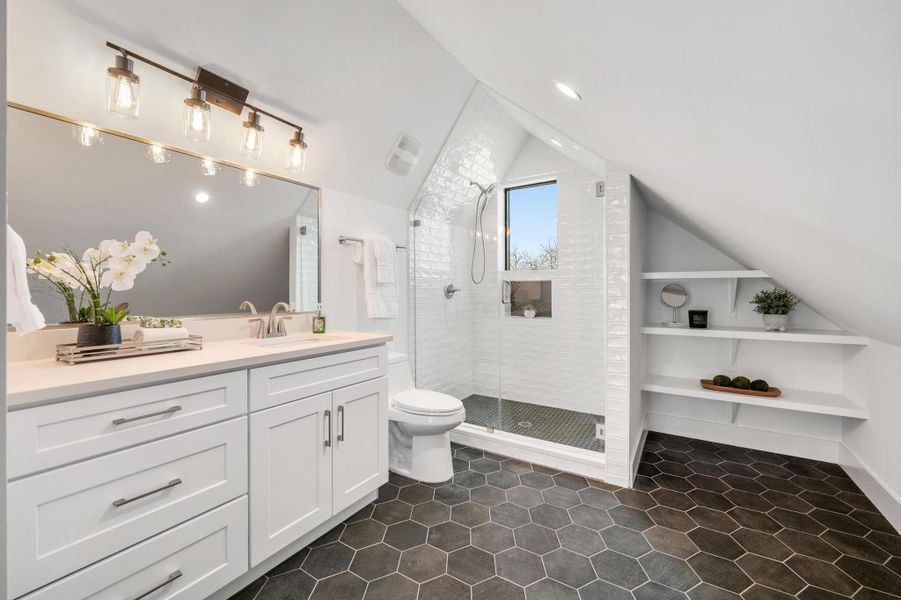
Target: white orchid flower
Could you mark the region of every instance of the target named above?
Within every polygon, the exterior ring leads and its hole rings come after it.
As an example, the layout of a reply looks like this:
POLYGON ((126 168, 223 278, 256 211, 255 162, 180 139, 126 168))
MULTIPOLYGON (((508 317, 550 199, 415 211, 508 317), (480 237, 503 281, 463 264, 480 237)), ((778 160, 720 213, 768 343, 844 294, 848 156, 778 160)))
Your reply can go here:
POLYGON ((159 256, 161 251, 158 245, 147 243, 139 243, 137 241, 129 247, 129 253, 137 256, 143 258, 146 262, 150 262, 159 256))
POLYGON ((134 284, 134 275, 126 269, 116 268, 110 268, 104 272, 101 278, 101 286, 104 287, 110 286, 115 291, 125 291, 132 288, 134 284))
POLYGON ((89 262, 82 262, 80 269, 84 271, 84 274, 78 273, 86 280, 81 283, 87 288, 92 287, 96 288, 105 286, 100 284, 97 280, 97 276, 92 263, 88 261, 89 262))
POLYGON ((148 262, 143 256, 130 252, 113 258, 109 261, 108 266, 110 270, 122 270, 127 271, 134 276, 142 272, 146 269, 148 262))
POLYGON ((102 255, 108 255, 111 257, 117 257, 123 255, 128 251, 130 244, 125 241, 119 241, 115 239, 110 240, 105 240, 101 242, 99 249, 102 255))

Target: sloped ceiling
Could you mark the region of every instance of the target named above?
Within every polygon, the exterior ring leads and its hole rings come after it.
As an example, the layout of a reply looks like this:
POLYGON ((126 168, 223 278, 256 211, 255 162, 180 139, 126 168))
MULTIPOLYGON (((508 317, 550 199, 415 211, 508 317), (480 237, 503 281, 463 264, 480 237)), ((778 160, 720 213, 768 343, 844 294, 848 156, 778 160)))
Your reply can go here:
POLYGON ((8 0, 8 99, 201 153, 294 178, 283 166, 291 129, 264 117, 264 158, 252 162, 238 154, 242 118, 214 109, 211 141, 200 143, 188 141, 182 134, 182 101, 188 94, 190 85, 137 62, 135 69, 142 79, 140 119, 121 120, 103 111, 104 75, 115 54, 104 45, 108 39, 190 75, 202 65, 251 89, 250 101, 303 124, 311 149, 304 181, 402 207, 408 207, 475 83, 474 77, 393 0, 269 0, 255 4, 230 0, 156 0, 149 2, 110 0, 8 0), (390 149, 402 131, 422 138, 426 152, 409 177, 395 176, 383 167, 390 149))
POLYGON ((814 0, 684 1, 570 0, 562 3, 537 0, 399 0, 403 6, 480 80, 611 161, 624 165, 639 181, 648 202, 750 268, 762 269, 803 297, 808 304, 842 326, 894 344, 901 344, 901 45, 901 2, 814 0), (554 89, 556 80, 568 82, 582 94, 583 102, 570 102, 554 89))

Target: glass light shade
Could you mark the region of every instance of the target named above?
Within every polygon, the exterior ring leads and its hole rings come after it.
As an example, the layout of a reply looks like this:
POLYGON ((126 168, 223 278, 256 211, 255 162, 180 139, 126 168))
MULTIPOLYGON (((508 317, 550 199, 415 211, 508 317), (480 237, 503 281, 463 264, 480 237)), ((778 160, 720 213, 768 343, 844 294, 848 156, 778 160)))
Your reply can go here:
POLYGON ((248 115, 247 121, 243 122, 243 131, 241 143, 239 150, 242 155, 252 158, 260 158, 262 154, 263 134, 264 130, 260 123, 260 114, 254 111, 250 111, 248 115))
POLYGON ((201 162, 201 170, 204 176, 213 176, 217 174, 219 167, 213 160, 209 159, 203 159, 201 162))
POLYGON ((243 171, 240 178, 241 183, 247 187, 254 187, 258 185, 259 181, 259 174, 255 171, 251 169, 246 169, 248 170, 243 171))
POLYGON ((106 94, 106 110, 120 117, 127 118, 138 118, 140 91, 139 77, 132 72, 132 61, 123 56, 116 56, 115 66, 107 69, 106 94))
POLYGON ((104 140, 102 133, 94 128, 88 126, 72 125, 72 135, 74 140, 81 145, 88 147, 95 146, 103 144, 104 140))
POLYGON ((164 148, 158 145, 150 145, 145 155, 154 163, 159 164, 169 162, 170 158, 170 152, 164 148))
POLYGON ((185 104, 184 111, 184 133, 187 138, 197 141, 208 141, 210 137, 211 111, 208 104, 205 103, 201 104, 185 104))
POLYGON ((304 171, 305 167, 307 148, 307 144, 302 142, 300 143, 296 143, 292 140, 289 147, 286 159, 286 168, 291 171, 296 173, 300 173, 304 171))

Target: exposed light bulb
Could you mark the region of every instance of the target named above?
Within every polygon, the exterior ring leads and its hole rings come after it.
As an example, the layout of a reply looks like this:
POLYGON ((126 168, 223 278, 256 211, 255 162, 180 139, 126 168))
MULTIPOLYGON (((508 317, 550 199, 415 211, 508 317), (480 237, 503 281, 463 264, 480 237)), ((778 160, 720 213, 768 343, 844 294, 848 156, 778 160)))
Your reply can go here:
POLYGON ((569 98, 576 101, 580 101, 581 97, 579 93, 574 89, 570 86, 564 83, 560 82, 556 82, 556 87, 560 93, 569 98))
POLYGON ((146 155, 153 163, 159 164, 168 162, 170 159, 170 152, 161 146, 155 144, 149 146, 146 155))
POLYGON ((140 79, 133 71, 133 62, 124 55, 116 55, 114 66, 107 69, 107 94, 106 110, 120 117, 127 118, 137 118, 139 105, 140 79))
POLYGON ((204 176, 213 176, 217 174, 219 167, 212 159, 206 158, 201 161, 201 170, 204 176))
POLYGON ((304 140, 304 135, 302 129, 297 129, 293 137, 289 142, 289 147, 286 159, 286 168, 291 171, 297 173, 302 173, 305 169, 306 155, 308 146, 304 140))
POLYGON ((551 137, 550 136, 549 140, 552 144, 558 148, 562 148, 563 144, 555 138, 551 137))
POLYGON ((83 146, 89 147, 103 144, 104 140, 102 133, 94 128, 89 126, 73 125, 72 130, 73 139, 78 143, 83 146))
POLYGON ((184 112, 184 135, 190 139, 197 141, 206 141, 210 139, 211 117, 211 107, 206 101, 206 92, 197 86, 194 86, 190 97, 184 100, 185 107, 184 112))
POLYGON ((260 158, 262 152, 263 134, 264 130, 260 123, 260 115, 255 111, 251 110, 248 115, 247 121, 243 122, 243 133, 240 148, 240 153, 251 158, 260 158))
POLYGON ((246 169, 248 170, 243 171, 240 178, 241 183, 247 187, 254 187, 258 185, 259 181, 259 176, 257 172, 251 169, 246 169))
POLYGON ((205 192, 198 192, 195 196, 195 201, 202 204, 207 202, 211 199, 210 198, 209 194, 205 192))

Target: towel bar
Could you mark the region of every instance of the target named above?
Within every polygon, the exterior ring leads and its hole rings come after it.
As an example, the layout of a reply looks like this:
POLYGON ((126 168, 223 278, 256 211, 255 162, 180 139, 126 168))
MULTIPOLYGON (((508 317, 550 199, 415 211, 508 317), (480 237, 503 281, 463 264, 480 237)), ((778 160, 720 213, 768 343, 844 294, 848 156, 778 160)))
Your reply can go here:
MULTIPOLYGON (((338 239, 339 244, 354 243, 364 243, 362 238, 340 235, 338 239)), ((397 250, 407 249, 407 245, 395 244, 397 250)))

